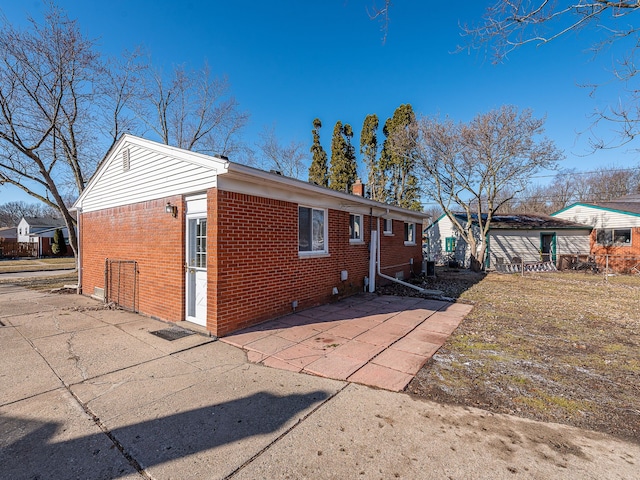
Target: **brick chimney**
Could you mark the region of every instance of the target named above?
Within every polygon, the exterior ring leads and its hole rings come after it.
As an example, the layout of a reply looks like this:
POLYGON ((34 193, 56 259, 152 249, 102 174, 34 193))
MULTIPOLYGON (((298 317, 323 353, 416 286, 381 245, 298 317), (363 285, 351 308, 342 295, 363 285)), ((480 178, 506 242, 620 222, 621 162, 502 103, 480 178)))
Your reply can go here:
POLYGON ((352 187, 352 193, 355 195, 359 196, 364 197, 364 192, 365 186, 358 177, 352 187))

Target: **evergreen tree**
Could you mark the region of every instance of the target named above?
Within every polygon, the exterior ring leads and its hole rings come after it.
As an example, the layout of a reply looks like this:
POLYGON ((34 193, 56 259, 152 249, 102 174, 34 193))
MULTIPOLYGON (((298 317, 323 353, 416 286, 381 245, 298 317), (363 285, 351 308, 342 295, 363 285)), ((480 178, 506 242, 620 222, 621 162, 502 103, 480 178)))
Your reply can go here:
POLYGON ((64 237, 61 229, 57 228, 54 232, 54 235, 52 241, 51 247, 52 251, 55 255, 64 255, 67 253, 67 249, 64 237))
POLYGON ((411 104, 403 104, 396 109, 392 117, 385 122, 383 132, 386 138, 384 142, 379 163, 379 167, 383 175, 388 179, 387 188, 387 201, 392 204, 418 211, 421 210, 418 182, 415 173, 415 156, 413 150, 416 138, 412 138, 410 127, 415 121, 415 116, 411 104))
POLYGON ((321 121, 317 118, 313 120, 313 128, 312 132, 313 136, 313 143, 310 150, 312 154, 312 160, 309 170, 308 182, 327 187, 329 181, 328 174, 327 155, 320 143, 319 131, 322 126, 321 121))
POLYGON ((329 187, 335 190, 350 192, 351 188, 357 177, 357 167, 355 157, 355 147, 350 143, 353 136, 353 130, 349 124, 344 124, 337 120, 333 133, 331 148, 331 158, 329 176, 329 187))
POLYGON ((385 181, 383 173, 379 168, 378 153, 377 131, 379 123, 377 115, 373 114, 367 116, 364 121, 360 139, 360 152, 363 156, 363 159, 367 169, 367 182, 370 198, 373 200, 384 202, 386 200, 385 189, 385 181))

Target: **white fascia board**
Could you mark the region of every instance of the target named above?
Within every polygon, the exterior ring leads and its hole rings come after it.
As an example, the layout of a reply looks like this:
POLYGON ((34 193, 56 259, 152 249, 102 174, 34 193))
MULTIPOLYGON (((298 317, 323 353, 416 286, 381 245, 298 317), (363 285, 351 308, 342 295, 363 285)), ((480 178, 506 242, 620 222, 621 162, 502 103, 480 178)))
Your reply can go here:
POLYGON ((301 204, 311 204, 315 206, 340 210, 369 215, 371 212, 374 216, 387 217, 408 222, 425 223, 426 219, 426 214, 378 202, 355 195, 344 193, 292 178, 264 171, 243 165, 230 163, 226 174, 218 176, 218 189, 253 195, 301 204))

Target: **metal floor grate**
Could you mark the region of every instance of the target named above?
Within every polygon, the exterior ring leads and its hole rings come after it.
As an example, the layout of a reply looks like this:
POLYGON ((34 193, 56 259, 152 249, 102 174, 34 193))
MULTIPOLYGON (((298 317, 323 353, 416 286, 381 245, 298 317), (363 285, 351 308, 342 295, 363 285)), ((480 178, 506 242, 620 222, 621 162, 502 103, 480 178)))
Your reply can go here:
POLYGON ((165 329, 149 332, 150 333, 168 341, 172 341, 188 336, 192 335, 196 332, 177 327, 171 327, 165 329))

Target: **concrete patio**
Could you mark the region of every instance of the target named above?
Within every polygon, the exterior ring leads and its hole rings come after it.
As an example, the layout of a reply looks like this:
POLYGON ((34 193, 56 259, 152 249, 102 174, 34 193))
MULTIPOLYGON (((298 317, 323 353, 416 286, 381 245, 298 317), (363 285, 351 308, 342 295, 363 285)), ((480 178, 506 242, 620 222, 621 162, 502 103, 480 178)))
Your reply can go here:
POLYGON ((370 295, 363 294, 329 305, 321 306, 283 317, 224 337, 222 341, 245 350, 250 361, 271 367, 373 386, 393 391, 402 391, 429 358, 438 350, 463 319, 473 309, 471 305, 419 298, 370 295))

